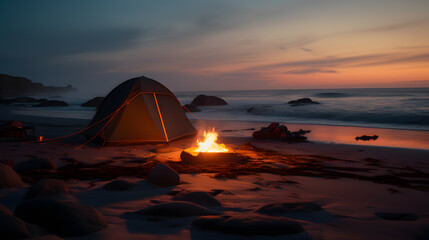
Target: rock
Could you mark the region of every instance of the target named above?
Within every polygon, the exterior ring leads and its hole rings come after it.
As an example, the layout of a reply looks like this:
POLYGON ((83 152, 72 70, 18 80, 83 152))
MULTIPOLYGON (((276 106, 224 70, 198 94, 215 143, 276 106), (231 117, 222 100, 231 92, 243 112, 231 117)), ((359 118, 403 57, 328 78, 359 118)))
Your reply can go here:
POLYGON ((48 100, 50 101, 43 102, 33 106, 34 107, 53 107, 64 106, 68 106, 68 104, 66 102, 58 100, 48 100))
POLYGON ((282 203, 273 203, 267 204, 261 207, 256 211, 263 214, 272 215, 281 215, 288 212, 313 212, 322 210, 322 208, 318 203, 312 202, 286 202, 282 203))
POLYGON ((249 113, 253 112, 255 109, 255 107, 250 107, 249 110, 248 108, 246 112, 249 113))
POLYGON ((83 107, 96 107, 98 108, 100 104, 101 104, 104 99, 104 97, 96 97, 80 105, 83 107))
POLYGON ((146 180, 151 183, 155 185, 167 187, 170 186, 174 186, 180 183, 180 178, 179 174, 168 166, 160 163, 155 166, 149 174, 146 180))
POLYGON ((360 136, 356 136, 355 139, 357 141, 361 140, 364 141, 377 140, 379 136, 377 135, 370 136, 364 135, 360 136))
POLYGON ((0 164, 0 189, 7 188, 16 188, 25 186, 25 185, 22 181, 20 176, 8 165, 1 163, 0 164))
POLYGON ((291 104, 291 106, 296 106, 310 104, 319 104, 319 102, 313 101, 311 100, 313 99, 307 98, 300 98, 302 99, 293 100, 288 102, 288 104, 291 104))
POLYGON ((53 235, 44 235, 46 236, 35 237, 37 238, 33 238, 30 240, 63 240, 63 239, 57 236, 53 235))
POLYGON ((20 173, 25 171, 34 170, 53 170, 57 169, 57 165, 56 164, 53 160, 49 159, 32 159, 26 161, 15 163, 13 166, 14 170, 20 173))
POLYGON ((93 207, 82 205, 76 202, 72 201, 57 200, 48 198, 36 198, 34 199, 30 199, 22 202, 15 208, 15 216, 46 229, 51 233, 64 237, 75 237, 87 235, 97 231, 99 231, 107 227, 107 224, 103 216, 93 207))
POLYGON ((227 102, 224 100, 220 98, 215 96, 199 95, 196 98, 195 97, 191 103, 191 105, 198 106, 210 106, 223 105, 227 105, 227 102))
POLYGON ((283 217, 276 217, 253 214, 239 214, 235 215, 206 216, 199 217, 191 223, 201 229, 216 231, 233 234, 252 236, 257 235, 268 236, 272 236, 288 234, 292 234, 304 232, 304 230, 300 223, 291 219, 283 217))
POLYGON ((116 179, 118 180, 114 180, 108 183, 104 186, 104 189, 112 191, 124 191, 130 188, 130 187, 134 185, 130 182, 126 180, 122 179, 116 179))
POLYGON ((419 216, 415 214, 411 213, 403 213, 385 212, 375 212, 374 214, 378 217, 379 217, 386 220, 406 221, 411 221, 418 220, 419 218, 419 216))
POLYGON ((0 235, 1 239, 18 239, 31 238, 32 236, 28 230, 26 225, 25 222, 15 216, 3 214, 0 213, 0 235))
POLYGON ((172 199, 175 201, 185 201, 194 203, 202 206, 211 207, 221 207, 221 205, 220 201, 215 198, 212 193, 201 191, 184 191, 179 193, 172 199))
POLYGON ((162 203, 155 205, 147 207, 136 212, 134 212, 141 215, 158 216, 181 217, 197 216, 208 215, 214 215, 218 213, 207 208, 190 202, 175 201, 171 202, 162 203))
POLYGON ((47 232, 37 226, 30 224, 26 223, 20 219, 14 216, 11 211, 2 205, 0 205, 0 235, 1 239, 18 239, 29 238, 37 236, 45 235, 47 232))
POLYGON ((191 112, 201 112, 201 109, 194 105, 190 104, 185 104, 183 108, 185 112, 188 112, 188 110, 191 112))
POLYGON ((43 84, 39 83, 34 83, 30 80, 26 78, 22 77, 17 77, 4 74, 0 74, 0 96, 3 97, 27 96, 36 95, 44 95, 48 96, 50 95, 63 93, 67 92, 76 91, 76 89, 69 85, 65 87, 44 86, 43 84))
POLYGON ((13 214, 9 209, 4 206, 0 204, 0 215, 13 215, 13 214))
POLYGON ((54 195, 68 194, 70 193, 70 189, 68 185, 62 180, 54 179, 42 179, 33 184, 28 190, 24 198, 25 199, 41 197, 56 196, 54 195))

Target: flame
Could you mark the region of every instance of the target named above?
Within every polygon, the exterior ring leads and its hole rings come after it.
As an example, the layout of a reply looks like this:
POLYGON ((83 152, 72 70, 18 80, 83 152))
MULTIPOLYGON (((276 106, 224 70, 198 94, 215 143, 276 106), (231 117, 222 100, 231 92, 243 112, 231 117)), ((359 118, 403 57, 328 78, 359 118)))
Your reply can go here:
POLYGON ((218 134, 214 129, 210 131, 207 131, 209 132, 204 131, 204 141, 200 142, 201 141, 197 140, 198 148, 195 150, 193 151, 198 152, 228 152, 228 150, 225 146, 224 144, 217 144, 216 142, 218 134))

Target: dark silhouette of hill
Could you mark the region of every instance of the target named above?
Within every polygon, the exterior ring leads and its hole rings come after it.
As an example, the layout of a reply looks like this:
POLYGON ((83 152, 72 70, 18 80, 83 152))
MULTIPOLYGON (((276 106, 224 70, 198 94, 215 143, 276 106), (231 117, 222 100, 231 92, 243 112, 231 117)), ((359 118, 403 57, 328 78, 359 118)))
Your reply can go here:
POLYGON ((60 94, 71 91, 75 91, 77 90, 70 85, 68 85, 65 87, 45 86, 41 83, 35 83, 28 79, 24 77, 17 77, 4 74, 0 74, 0 97, 5 97, 28 96, 35 96, 33 95, 42 96, 48 96, 60 94))

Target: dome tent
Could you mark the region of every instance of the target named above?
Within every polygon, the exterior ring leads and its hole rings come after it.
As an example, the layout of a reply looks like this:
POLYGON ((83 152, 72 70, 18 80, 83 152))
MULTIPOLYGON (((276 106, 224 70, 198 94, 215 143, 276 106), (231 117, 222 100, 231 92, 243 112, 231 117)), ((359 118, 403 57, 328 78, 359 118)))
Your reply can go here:
POLYGON ((196 130, 190 122, 183 110, 180 103, 174 94, 167 88, 155 80, 142 76, 125 81, 112 90, 104 99, 90 123, 85 135, 90 138, 96 138, 104 144, 123 144, 167 142, 189 135, 196 134, 196 130))

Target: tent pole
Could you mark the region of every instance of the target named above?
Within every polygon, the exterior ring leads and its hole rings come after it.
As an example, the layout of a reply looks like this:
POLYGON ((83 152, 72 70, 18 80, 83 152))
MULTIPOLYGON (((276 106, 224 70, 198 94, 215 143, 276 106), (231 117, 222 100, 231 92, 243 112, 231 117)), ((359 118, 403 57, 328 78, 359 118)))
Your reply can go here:
POLYGON ((156 95, 154 92, 153 94, 155 101, 158 111, 159 115, 162 125, 165 136, 167 142, 169 141, 168 138, 165 127, 163 120, 162 115, 160 111, 160 110, 156 96, 156 95))

